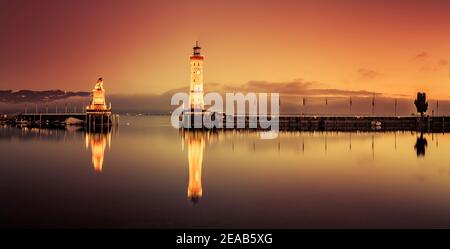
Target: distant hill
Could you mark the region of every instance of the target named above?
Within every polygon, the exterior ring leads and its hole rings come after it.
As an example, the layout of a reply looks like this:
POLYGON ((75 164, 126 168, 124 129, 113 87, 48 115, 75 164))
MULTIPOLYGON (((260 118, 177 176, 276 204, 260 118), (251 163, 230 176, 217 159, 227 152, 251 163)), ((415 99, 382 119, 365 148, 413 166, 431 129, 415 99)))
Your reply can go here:
POLYGON ((70 92, 59 90, 47 90, 43 91, 23 90, 14 91, 12 90, 0 90, 0 102, 7 103, 36 102, 50 102, 58 100, 65 99, 72 97, 88 97, 90 94, 90 92, 70 92))

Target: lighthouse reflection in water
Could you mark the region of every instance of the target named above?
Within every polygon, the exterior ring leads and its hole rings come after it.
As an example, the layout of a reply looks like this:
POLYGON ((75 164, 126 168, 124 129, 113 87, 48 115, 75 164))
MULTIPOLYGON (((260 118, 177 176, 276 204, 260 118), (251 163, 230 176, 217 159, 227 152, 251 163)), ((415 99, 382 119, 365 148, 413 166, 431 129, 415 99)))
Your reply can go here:
POLYGON ((197 203, 203 194, 202 183, 202 174, 203 154, 205 146, 205 142, 209 140, 209 133, 207 132, 181 131, 182 143, 183 147, 187 143, 188 156, 189 170, 189 175, 187 192, 187 196, 193 203, 197 203))
POLYGON ((90 149, 92 153, 92 163, 95 171, 99 173, 101 173, 102 172, 106 147, 111 148, 111 130, 104 132, 87 132, 85 135, 85 141, 86 149, 90 149))

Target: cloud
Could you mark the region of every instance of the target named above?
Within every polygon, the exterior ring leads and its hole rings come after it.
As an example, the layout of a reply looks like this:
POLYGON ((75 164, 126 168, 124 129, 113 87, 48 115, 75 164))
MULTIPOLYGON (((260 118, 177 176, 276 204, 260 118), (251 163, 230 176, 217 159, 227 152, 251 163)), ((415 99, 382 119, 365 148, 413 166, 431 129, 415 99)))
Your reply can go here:
POLYGON ((91 94, 88 92, 68 92, 60 90, 35 91, 31 90, 22 90, 16 91, 8 90, 0 91, 0 102, 9 103, 18 103, 29 102, 33 103, 40 102, 49 102, 66 99, 74 97, 87 97, 91 94))
POLYGON ((418 63, 420 71, 427 72, 431 72, 445 70, 450 70, 450 63, 449 59, 441 58, 438 60, 433 59, 427 52, 421 52, 413 57, 413 61, 419 62, 418 63))
POLYGON ((357 71, 362 78, 367 79, 373 79, 381 75, 380 73, 374 70, 366 68, 359 68, 357 71))
POLYGON ((448 69, 449 71, 450 67, 450 61, 446 59, 440 59, 437 63, 437 64, 434 69, 434 70, 438 71, 439 70, 448 69))
POLYGON ((438 63, 438 66, 442 67, 446 67, 449 66, 450 62, 448 60, 444 59, 440 59, 438 63))
MULTIPOLYGON (((306 81, 302 79, 298 79, 293 81, 285 82, 278 82, 256 81, 250 81, 244 84, 238 86, 224 85, 221 92, 255 92, 280 93, 281 95, 292 96, 322 96, 326 95, 333 96, 357 96, 364 97, 371 96, 374 94, 373 92, 365 90, 351 90, 331 88, 321 88, 317 87, 323 84, 317 82, 311 81, 306 81)), ((377 95, 380 95, 382 93, 375 93, 377 95)))
POLYGON ((423 61, 429 58, 429 54, 426 52, 422 52, 418 54, 417 54, 414 56, 413 56, 412 60, 421 61, 423 61))
POLYGON ((424 66, 423 65, 422 70, 434 71, 438 71, 448 69, 450 69, 450 64, 448 60, 444 59, 441 59, 436 62, 431 64, 431 65, 424 66))
MULTIPOLYGON (((313 99, 319 100, 328 97, 331 103, 333 98, 348 99, 348 97, 365 99, 370 99, 373 94, 382 97, 382 93, 367 91, 369 90, 352 90, 321 87, 327 85, 322 83, 300 79, 283 82, 258 81, 254 80, 241 84, 205 83, 205 92, 217 92, 223 94, 229 92, 239 92, 246 93, 250 92, 263 93, 272 93, 276 92, 280 94, 283 104, 284 111, 294 111, 301 97, 309 97, 308 103, 312 104, 313 99)), ((107 95, 107 103, 111 102, 115 112, 124 113, 128 112, 131 113, 137 112, 158 114, 169 113, 176 107, 170 105, 171 98, 175 93, 180 92, 188 93, 189 87, 184 87, 171 89, 161 94, 111 94, 107 95)), ((46 102, 39 98, 40 102, 31 94, 19 99, 20 101, 0 102, 0 111, 17 112, 23 111, 23 106, 22 102, 36 102, 38 110, 46 109, 46 102)), ((80 98, 76 100, 72 98, 68 99, 62 98, 68 94, 58 90, 56 96, 49 99, 56 99, 48 104, 50 110, 64 108, 64 105, 68 103, 70 108, 86 105, 89 101, 87 97, 80 98)), ((82 93, 88 96, 89 93, 82 93)))
POLYGON ((366 97, 374 95, 382 95, 382 93, 375 92, 364 90, 352 90, 332 89, 312 89, 308 92, 311 93, 308 95, 326 95, 338 97, 352 96, 361 97, 366 97))
POLYGON ((289 82, 278 82, 256 81, 250 81, 244 84, 238 85, 239 86, 225 85, 223 86, 223 90, 227 92, 264 92, 268 93, 275 92, 282 94, 305 94, 310 88, 314 83, 302 80, 303 79, 300 79, 289 82))

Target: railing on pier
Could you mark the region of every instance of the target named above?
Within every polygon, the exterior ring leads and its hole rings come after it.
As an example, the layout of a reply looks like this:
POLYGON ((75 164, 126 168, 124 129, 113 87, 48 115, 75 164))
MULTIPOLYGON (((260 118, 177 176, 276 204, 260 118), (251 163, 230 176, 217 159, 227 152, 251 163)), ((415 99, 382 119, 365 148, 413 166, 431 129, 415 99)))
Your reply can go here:
MULTIPOLYGON (((450 131, 450 116, 426 116, 422 117, 418 116, 366 116, 312 115, 277 115, 279 130, 291 131, 312 130, 348 131, 357 130, 379 130, 383 131, 392 130, 403 130, 440 131, 450 131)), ((271 115, 260 116, 256 115, 228 115, 222 114, 222 120, 221 127, 216 126, 212 129, 264 129, 261 124, 271 121, 271 115)), ((188 113, 180 116, 181 119, 182 129, 208 129, 203 122, 204 115, 211 115, 211 113, 188 113)), ((213 123, 218 121, 211 119, 213 123)))
POLYGON ((89 112, 91 113, 48 113, 20 114, 15 117, 14 122, 16 124, 32 126, 56 126, 75 125, 84 126, 91 130, 101 129, 104 127, 115 126, 119 125, 119 114, 113 114, 110 112, 95 113, 89 112))

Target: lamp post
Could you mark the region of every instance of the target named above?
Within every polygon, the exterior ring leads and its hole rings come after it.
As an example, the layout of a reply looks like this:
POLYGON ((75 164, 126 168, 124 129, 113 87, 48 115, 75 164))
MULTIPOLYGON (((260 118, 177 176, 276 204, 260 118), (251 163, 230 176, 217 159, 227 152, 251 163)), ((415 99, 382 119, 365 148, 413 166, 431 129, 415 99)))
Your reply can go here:
POLYGON ((372 98, 372 116, 374 116, 375 110, 375 93, 373 93, 372 98))
POLYGON ((395 99, 395 106, 394 110, 395 108, 394 112, 394 116, 397 116, 397 99, 395 99))

